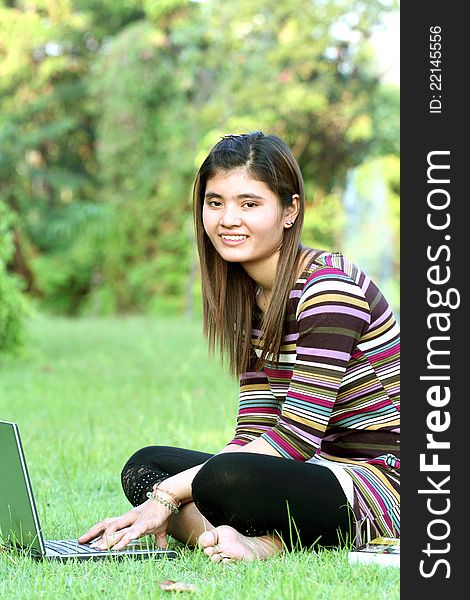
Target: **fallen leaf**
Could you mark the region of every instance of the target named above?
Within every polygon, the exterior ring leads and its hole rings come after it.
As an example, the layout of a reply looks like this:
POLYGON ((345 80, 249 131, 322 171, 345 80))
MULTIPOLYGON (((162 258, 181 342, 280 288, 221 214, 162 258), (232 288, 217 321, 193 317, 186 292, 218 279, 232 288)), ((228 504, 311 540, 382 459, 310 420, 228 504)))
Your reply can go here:
POLYGON ((160 588, 165 591, 184 592, 195 592, 197 589, 195 585, 187 583, 170 580, 167 579, 159 583, 160 588))

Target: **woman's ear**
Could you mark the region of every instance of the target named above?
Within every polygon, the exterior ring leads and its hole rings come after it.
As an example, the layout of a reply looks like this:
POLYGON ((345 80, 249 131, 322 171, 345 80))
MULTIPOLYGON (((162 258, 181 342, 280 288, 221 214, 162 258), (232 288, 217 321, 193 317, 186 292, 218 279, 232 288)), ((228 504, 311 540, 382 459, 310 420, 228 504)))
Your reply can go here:
POLYGON ((300 196, 297 194, 292 194, 292 201, 290 205, 284 209, 284 227, 288 228, 292 227, 298 215, 300 208, 300 196))

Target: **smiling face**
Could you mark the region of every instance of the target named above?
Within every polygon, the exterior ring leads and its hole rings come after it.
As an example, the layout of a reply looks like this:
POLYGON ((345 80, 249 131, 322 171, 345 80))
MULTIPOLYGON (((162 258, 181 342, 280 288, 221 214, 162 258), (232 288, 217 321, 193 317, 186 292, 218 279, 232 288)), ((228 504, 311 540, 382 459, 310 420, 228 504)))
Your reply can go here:
POLYGON ((218 173, 207 181, 202 214, 204 229, 219 255, 226 261, 240 263, 250 276, 263 286, 269 286, 270 280, 274 280, 276 266, 285 228, 290 227, 289 220, 294 220, 298 210, 298 196, 294 194, 292 203, 289 207, 283 208, 276 194, 264 183, 251 177, 245 169, 218 173))

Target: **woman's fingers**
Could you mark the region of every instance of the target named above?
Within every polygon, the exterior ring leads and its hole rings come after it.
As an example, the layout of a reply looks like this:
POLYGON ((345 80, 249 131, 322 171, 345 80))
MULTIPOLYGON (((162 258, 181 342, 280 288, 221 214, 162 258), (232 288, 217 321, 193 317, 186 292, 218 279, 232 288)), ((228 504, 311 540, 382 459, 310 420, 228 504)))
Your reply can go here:
POLYGON ((108 532, 104 533, 102 537, 94 542, 90 547, 102 550, 113 549, 114 545, 118 543, 124 534, 124 531, 116 531, 114 532, 108 532))
POLYGON ((148 532, 148 528, 144 524, 140 525, 136 525, 125 530, 121 532, 122 534, 119 540, 114 541, 115 546, 112 546, 112 550, 121 550, 127 546, 130 542, 143 536, 148 532))
POLYGON ((137 539, 145 535, 153 533, 155 537, 156 544, 161 548, 167 548, 167 530, 165 526, 155 532, 154 523, 149 520, 143 520, 136 523, 133 526, 122 532, 123 534, 119 541, 111 548, 114 550, 121 550, 133 540, 137 539))
POLYGON ((167 548, 167 538, 166 531, 164 532, 157 532, 155 535, 156 544, 161 548, 167 548))
POLYGON ((121 516, 104 520, 98 523, 78 539, 81 544, 93 541, 92 547, 102 550, 111 549, 119 550, 123 548, 131 541, 147 534, 154 534, 158 545, 163 548, 167 548, 166 533, 171 513, 169 509, 164 508, 153 502, 149 502, 135 508, 121 516))
POLYGON ((122 536, 120 540, 115 542, 115 545, 110 549, 115 550, 121 550, 127 546, 130 542, 142 536, 138 535, 129 531, 127 532, 122 532, 122 536))
MULTIPOLYGON (((128 527, 116 528, 116 524, 105 530, 102 536, 94 541, 90 546, 100 550, 121 550, 127 546, 130 542, 152 532, 153 528, 153 522, 145 519, 128 527)), ((157 544, 163 548, 167 548, 166 536, 166 532, 159 532, 155 534, 157 544)))
MULTIPOLYGON (((113 550, 121 550, 132 541, 141 537, 149 533, 152 529, 152 524, 148 521, 141 521, 143 522, 136 523, 131 527, 112 533, 108 540, 112 543, 108 546, 105 546, 105 548, 109 547, 113 550)), ((163 540, 164 546, 160 547, 166 547, 166 535, 163 533, 163 540)), ((101 544, 96 547, 103 549, 101 544)), ((156 539, 159 534, 155 534, 156 539)), ((159 544, 157 539, 157 544, 159 544)))
POLYGON ((110 518, 99 522, 89 529, 88 531, 78 538, 78 543, 86 543, 99 537, 103 532, 109 525, 114 519, 110 518))
MULTIPOLYGON (((123 520, 117 520, 105 530, 100 538, 95 540, 90 546, 101 550, 113 548, 122 538, 130 530, 129 523, 123 520)), ((135 536, 129 539, 134 539, 140 536, 137 532, 135 536)))
POLYGON ((78 538, 78 543, 87 543, 93 540, 97 541, 101 537, 108 536, 118 530, 125 528, 134 523, 138 516, 135 512, 131 511, 121 516, 113 518, 109 518, 102 521, 93 526, 90 530, 78 538))

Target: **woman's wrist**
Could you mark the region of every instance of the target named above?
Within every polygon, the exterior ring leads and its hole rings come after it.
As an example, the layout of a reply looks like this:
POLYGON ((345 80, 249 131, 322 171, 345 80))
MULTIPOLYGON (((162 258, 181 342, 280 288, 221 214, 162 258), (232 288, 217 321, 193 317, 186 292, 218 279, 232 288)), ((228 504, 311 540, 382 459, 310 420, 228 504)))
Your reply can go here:
POLYGON ((164 506, 171 511, 171 513, 175 514, 179 512, 180 503, 176 504, 171 500, 168 499, 162 495, 163 490, 159 490, 158 493, 155 489, 151 492, 147 492, 147 498, 155 501, 160 504, 164 506))
POLYGON ((183 505, 192 501, 192 482, 194 477, 203 465, 201 464, 171 476, 156 484, 157 486, 161 485, 158 490, 167 493, 166 498, 173 498, 175 505, 179 502, 183 505))
POLYGON ((160 486, 160 482, 156 483, 153 487, 153 492, 156 494, 163 494, 169 496, 172 500, 174 505, 178 508, 181 506, 182 502, 173 492, 160 486))

